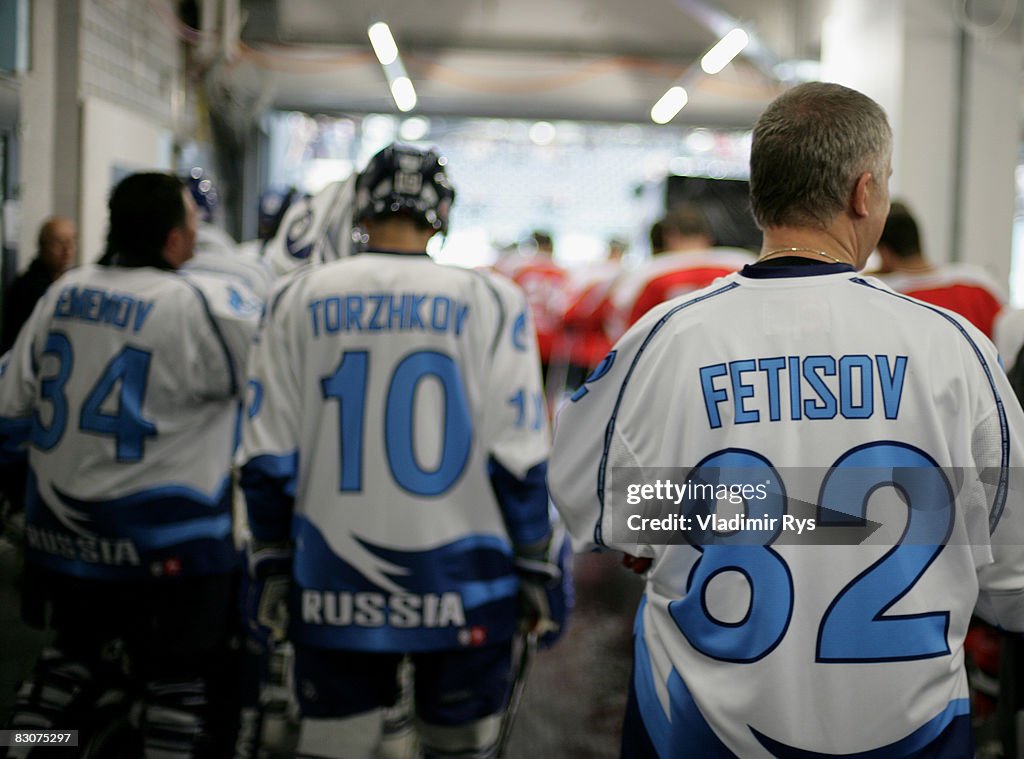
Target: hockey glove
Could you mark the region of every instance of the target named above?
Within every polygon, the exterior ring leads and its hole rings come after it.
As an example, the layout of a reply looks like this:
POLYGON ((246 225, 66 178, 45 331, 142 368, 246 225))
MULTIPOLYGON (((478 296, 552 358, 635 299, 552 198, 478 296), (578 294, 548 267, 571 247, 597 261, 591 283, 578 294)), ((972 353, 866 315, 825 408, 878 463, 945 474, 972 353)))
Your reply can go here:
POLYGON ((249 637, 265 648, 286 638, 288 622, 287 600, 290 585, 291 553, 290 548, 276 544, 261 544, 255 540, 246 550, 247 571, 244 575, 242 591, 243 612, 249 637))
POLYGON ((564 633, 570 611, 574 601, 572 567, 572 549, 568 537, 560 527, 556 527, 546 551, 537 556, 523 556, 515 558, 515 566, 520 582, 519 598, 521 626, 528 632, 536 634, 541 649, 553 645, 564 633))

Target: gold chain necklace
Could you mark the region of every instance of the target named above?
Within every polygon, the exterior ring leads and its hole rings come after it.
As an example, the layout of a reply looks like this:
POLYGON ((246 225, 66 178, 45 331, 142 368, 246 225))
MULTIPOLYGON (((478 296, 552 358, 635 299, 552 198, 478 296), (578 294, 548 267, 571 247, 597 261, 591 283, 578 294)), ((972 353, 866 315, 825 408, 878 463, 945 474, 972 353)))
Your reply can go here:
POLYGON ((822 250, 803 247, 789 247, 770 250, 763 254, 758 258, 758 262, 764 261, 770 257, 780 253, 803 252, 808 252, 815 253, 823 257, 827 258, 836 263, 846 263, 841 260, 822 250))

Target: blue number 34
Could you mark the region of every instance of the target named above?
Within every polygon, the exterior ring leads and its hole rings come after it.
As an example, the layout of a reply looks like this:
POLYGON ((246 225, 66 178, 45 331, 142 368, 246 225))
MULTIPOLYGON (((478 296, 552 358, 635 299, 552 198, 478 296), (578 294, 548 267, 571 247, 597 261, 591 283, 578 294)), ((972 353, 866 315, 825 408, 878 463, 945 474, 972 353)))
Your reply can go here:
MULTIPOLYGON (((838 458, 822 484, 816 521, 820 527, 848 524, 865 518, 870 495, 880 487, 892 486, 901 492, 908 505, 908 521, 900 542, 844 586, 822 615, 817 633, 816 662, 835 663, 903 661, 948 655, 949 612, 940 611, 903 615, 889 613, 890 608, 908 593, 942 551, 953 524, 953 491, 943 470, 924 451, 902 443, 883 441, 854 448, 838 458)), ((686 596, 669 604, 669 613, 690 644, 708 657, 733 662, 755 662, 770 653, 784 638, 794 609, 794 589, 790 569, 781 555, 767 545, 751 545, 741 533, 708 545, 694 545, 702 554, 688 578, 686 596), (742 573, 751 588, 747 615, 737 623, 717 620, 706 606, 708 585, 722 572, 742 573)), ((777 473, 769 462, 754 452, 732 449, 708 457, 698 466, 714 471, 719 467, 752 473, 751 478, 773 483, 764 509, 777 518, 785 511, 785 492, 777 473)))
MULTIPOLYGON (((142 412, 152 354, 130 346, 124 348, 110 360, 84 401, 79 418, 79 430, 113 437, 116 445, 116 457, 119 462, 132 463, 142 459, 146 438, 157 436, 157 429, 153 422, 143 417, 142 412), (116 410, 104 411, 104 405, 111 396, 116 396, 116 410)), ((74 355, 71 343, 63 333, 50 332, 42 354, 55 356, 57 360, 56 373, 40 382, 40 397, 51 405, 52 414, 48 425, 37 410, 33 412, 31 439, 33 445, 43 451, 51 450, 61 440, 67 425, 69 410, 66 387, 74 365, 74 355)))

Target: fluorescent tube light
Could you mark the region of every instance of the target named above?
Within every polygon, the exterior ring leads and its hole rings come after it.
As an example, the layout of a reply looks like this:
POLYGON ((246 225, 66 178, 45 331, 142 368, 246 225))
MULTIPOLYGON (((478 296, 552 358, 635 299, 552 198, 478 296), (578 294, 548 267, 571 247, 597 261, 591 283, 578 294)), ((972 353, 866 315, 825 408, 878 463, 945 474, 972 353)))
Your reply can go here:
POLYGON ((673 86, 658 100, 652 108, 650 114, 651 120, 658 124, 665 124, 672 120, 681 109, 685 106, 688 101, 688 95, 685 89, 680 86, 673 86))
POLYGON ((743 29, 735 28, 728 33, 701 58, 701 67, 706 74, 717 74, 745 48, 749 41, 749 37, 743 29))
POLYGON ((398 57, 398 49, 395 41, 388 24, 382 22, 378 22, 368 27, 368 35, 373 49, 378 59, 382 65, 388 65, 394 62, 398 57))
POLYGON ((396 105, 401 111, 406 112, 410 111, 416 106, 417 100, 417 96, 412 81, 406 76, 395 78, 390 84, 390 89, 396 105))

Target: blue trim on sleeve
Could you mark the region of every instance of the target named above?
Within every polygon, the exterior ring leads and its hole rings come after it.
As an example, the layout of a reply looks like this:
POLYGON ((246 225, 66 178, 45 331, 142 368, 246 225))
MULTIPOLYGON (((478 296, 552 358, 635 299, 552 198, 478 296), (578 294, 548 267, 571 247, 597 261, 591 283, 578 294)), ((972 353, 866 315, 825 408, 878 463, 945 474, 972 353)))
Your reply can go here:
POLYGON ((490 347, 490 355, 493 356, 500 344, 504 329, 506 318, 505 308, 502 299, 495 286, 485 274, 481 272, 473 270, 468 270, 472 273, 479 277, 484 283, 496 301, 499 313, 498 326, 495 333, 495 336, 490 347))
POLYGON ((718 289, 679 304, 667 311, 652 327, 634 356, 623 380, 605 432, 603 451, 598 471, 597 486, 597 495, 599 503, 599 512, 594 529, 594 541, 596 545, 605 546, 601 528, 605 506, 604 490, 608 458, 618 412, 625 394, 626 387, 642 355, 655 336, 673 316, 690 306, 735 289, 741 286, 738 282, 731 282, 718 289))
POLYGON ((542 462, 531 468, 522 480, 518 479, 491 456, 488 461, 487 469, 490 480, 512 542, 518 546, 537 544, 551 534, 548 508, 548 493, 546 484, 547 462, 542 462))
POLYGON ((265 315, 268 319, 273 316, 280 301, 288 290, 290 290, 295 283, 310 275, 311 272, 319 272, 321 267, 308 267, 304 266, 289 273, 290 278, 276 292, 272 294, 266 308, 265 315))
POLYGON ((996 385, 993 374, 978 345, 963 326, 951 315, 929 304, 887 289, 880 288, 857 276, 849 281, 867 287, 877 292, 894 297, 930 311, 941 317, 954 326, 971 347, 985 374, 994 397, 1000 425, 1001 452, 999 480, 989 519, 990 534, 995 531, 1003 513, 1008 496, 1008 486, 1010 450, 1009 428, 1004 405, 996 385))
POLYGON ((298 468, 298 452, 284 455, 263 455, 255 457, 244 464, 241 470, 240 485, 245 495, 250 528, 255 539, 266 541, 286 540, 290 532, 298 468))
POLYGON ((15 418, 0 417, 0 463, 23 462, 27 457, 27 448, 31 426, 31 416, 15 418))

